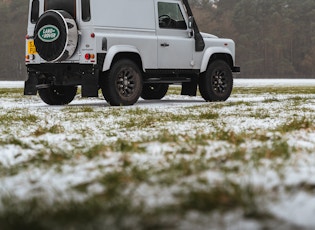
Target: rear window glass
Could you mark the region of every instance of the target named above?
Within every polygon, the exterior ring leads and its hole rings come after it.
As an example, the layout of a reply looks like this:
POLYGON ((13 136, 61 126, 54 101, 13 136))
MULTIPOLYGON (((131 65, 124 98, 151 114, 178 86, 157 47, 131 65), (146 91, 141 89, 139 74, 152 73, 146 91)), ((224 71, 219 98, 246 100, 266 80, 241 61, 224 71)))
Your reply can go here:
POLYGON ((91 17, 90 8, 90 0, 81 0, 82 17, 82 20, 86 22, 89 21, 90 21, 91 17))
POLYGON ((55 10, 62 10, 66 11, 74 18, 76 18, 76 0, 45 0, 45 11, 48 10, 54 9, 55 10))
POLYGON ((31 12, 31 19, 30 19, 32 23, 36 23, 39 17, 39 0, 34 0, 32 1, 31 12))

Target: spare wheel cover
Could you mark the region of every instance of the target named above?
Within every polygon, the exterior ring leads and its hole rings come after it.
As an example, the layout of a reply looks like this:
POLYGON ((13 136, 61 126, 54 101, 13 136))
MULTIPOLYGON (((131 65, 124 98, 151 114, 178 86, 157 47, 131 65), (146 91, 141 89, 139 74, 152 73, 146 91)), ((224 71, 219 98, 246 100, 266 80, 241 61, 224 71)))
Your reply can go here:
POLYGON ((75 51, 77 46, 78 38, 78 31, 77 26, 75 21, 70 14, 65 11, 59 10, 49 10, 44 13, 39 19, 35 27, 34 35, 35 35, 34 41, 36 49, 41 58, 49 62, 63 61, 71 57, 75 51))

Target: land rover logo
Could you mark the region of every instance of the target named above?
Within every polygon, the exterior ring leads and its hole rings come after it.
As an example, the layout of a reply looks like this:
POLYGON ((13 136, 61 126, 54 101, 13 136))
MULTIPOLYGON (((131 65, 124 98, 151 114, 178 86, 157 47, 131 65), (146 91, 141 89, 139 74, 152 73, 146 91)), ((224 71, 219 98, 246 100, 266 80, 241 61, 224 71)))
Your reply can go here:
POLYGON ((40 39, 44 42, 52 42, 58 39, 60 33, 59 29, 55 26, 51 25, 45 25, 38 31, 38 35, 40 39))

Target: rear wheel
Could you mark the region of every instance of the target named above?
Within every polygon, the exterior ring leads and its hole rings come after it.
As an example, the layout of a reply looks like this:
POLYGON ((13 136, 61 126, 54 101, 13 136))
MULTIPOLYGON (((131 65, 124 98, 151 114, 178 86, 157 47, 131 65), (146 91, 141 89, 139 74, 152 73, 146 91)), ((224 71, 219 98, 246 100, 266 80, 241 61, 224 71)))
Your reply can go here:
POLYGON ((104 97, 110 105, 115 106, 119 106, 132 105, 136 103, 139 98, 141 94, 143 85, 142 80, 142 76, 141 72, 138 67, 133 61, 127 59, 123 59, 116 62, 112 67, 107 76, 102 79, 100 83, 104 97))
POLYGON ((162 99, 166 94, 168 90, 169 86, 168 84, 156 83, 154 84, 144 84, 142 92, 141 97, 146 100, 152 100, 156 99, 157 100, 162 99))
POLYGON ((51 105, 65 105, 70 103, 74 98, 77 92, 77 87, 75 86, 50 86, 50 87, 42 89, 39 89, 38 92, 40 97, 46 104, 51 105))
POLYGON ((200 77, 199 82, 199 89, 202 97, 207 101, 224 101, 228 99, 232 91, 233 85, 233 77, 232 72, 229 65, 225 62, 221 60, 218 60, 211 63, 208 67, 206 72, 200 77))

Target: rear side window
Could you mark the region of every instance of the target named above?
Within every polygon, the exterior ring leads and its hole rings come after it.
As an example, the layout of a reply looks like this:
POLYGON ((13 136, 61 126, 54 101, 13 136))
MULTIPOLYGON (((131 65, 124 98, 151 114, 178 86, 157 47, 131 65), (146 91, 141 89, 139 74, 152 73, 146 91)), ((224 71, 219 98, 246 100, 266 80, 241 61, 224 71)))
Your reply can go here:
POLYGON ((56 10, 62 10, 66 11, 74 18, 76 18, 76 0, 45 0, 45 11, 53 9, 56 10))
POLYGON ((82 20, 85 22, 90 21, 91 17, 90 8, 90 0, 81 0, 82 17, 82 20))
POLYGON ((34 25, 37 21, 39 17, 39 0, 34 0, 32 1, 31 10, 31 23, 34 23, 34 25))

